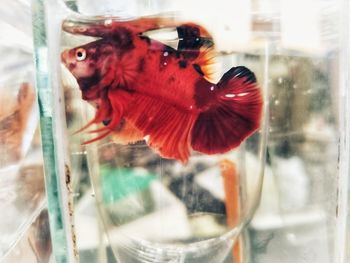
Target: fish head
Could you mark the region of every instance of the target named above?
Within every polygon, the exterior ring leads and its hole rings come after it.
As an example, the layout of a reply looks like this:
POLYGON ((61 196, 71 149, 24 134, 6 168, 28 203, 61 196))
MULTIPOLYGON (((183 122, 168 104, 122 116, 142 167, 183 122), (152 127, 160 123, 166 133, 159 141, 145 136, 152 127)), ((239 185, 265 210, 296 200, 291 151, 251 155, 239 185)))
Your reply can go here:
POLYGON ((66 67, 72 74, 76 79, 80 87, 83 91, 95 86, 98 85, 111 68, 113 64, 115 51, 112 44, 102 39, 102 40, 95 41, 87 44, 70 49, 64 50, 61 55, 61 60, 66 67))

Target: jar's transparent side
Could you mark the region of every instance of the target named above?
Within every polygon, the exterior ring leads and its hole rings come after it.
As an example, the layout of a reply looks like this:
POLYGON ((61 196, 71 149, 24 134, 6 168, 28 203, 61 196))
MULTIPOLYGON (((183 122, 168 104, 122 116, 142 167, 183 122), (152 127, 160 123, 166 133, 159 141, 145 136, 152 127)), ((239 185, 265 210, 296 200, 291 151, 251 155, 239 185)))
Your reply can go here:
POLYGON ((344 242, 337 242, 342 224, 344 217, 336 212, 342 202, 339 198, 339 192, 343 191, 344 184, 339 184, 346 175, 343 169, 346 161, 341 161, 347 150, 339 151, 344 145, 342 141, 347 113, 344 109, 344 87, 341 81, 343 67, 340 62, 344 52, 341 42, 343 37, 340 28, 340 17, 342 16, 341 1, 315 1, 305 6, 304 14, 296 24, 292 17, 299 12, 294 4, 281 0, 279 18, 277 22, 280 35, 273 44, 274 51, 270 57, 270 80, 269 91, 270 127, 268 149, 268 169, 265 174, 264 189, 260 209, 249 227, 252 238, 252 255, 254 262, 270 262, 276 260, 287 262, 339 262, 337 256, 344 247, 344 242), (297 23, 306 24, 295 31, 297 23))
POLYGON ((337 108, 336 100, 333 100, 330 91, 339 88, 330 84, 328 69, 321 69, 326 65, 332 67, 334 58, 311 58, 283 56, 271 57, 271 69, 276 67, 280 69, 286 66, 286 75, 280 75, 272 78, 273 83, 270 87, 273 91, 271 100, 270 139, 268 149, 271 170, 266 175, 266 192, 264 192, 262 210, 267 209, 255 218, 252 229, 262 235, 276 233, 275 238, 270 242, 278 246, 283 245, 284 252, 293 254, 301 249, 314 256, 322 262, 332 262, 333 251, 328 242, 332 242, 335 229, 334 207, 336 203, 337 182, 334 178, 338 165, 339 127, 336 121, 337 108), (303 246, 297 242, 303 237, 307 238, 303 246), (324 247, 322 255, 317 252, 320 246, 324 247), (264 220, 270 220, 268 227, 263 225, 268 222, 264 220), (310 225, 308 232, 304 228, 310 225), (288 230, 283 229, 288 226, 288 230))

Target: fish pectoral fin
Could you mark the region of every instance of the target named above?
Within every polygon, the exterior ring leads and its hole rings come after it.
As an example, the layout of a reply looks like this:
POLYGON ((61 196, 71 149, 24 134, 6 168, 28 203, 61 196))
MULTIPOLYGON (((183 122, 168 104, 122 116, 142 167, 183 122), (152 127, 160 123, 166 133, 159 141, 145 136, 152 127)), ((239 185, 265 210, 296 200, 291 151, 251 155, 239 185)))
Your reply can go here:
POLYGON ((134 94, 134 99, 132 105, 130 105, 126 119, 133 123, 137 128, 142 131, 145 136, 149 136, 148 143, 150 147, 158 151, 162 157, 179 160, 184 163, 188 160, 190 153, 191 130, 197 115, 178 108, 177 107, 150 96, 139 94, 134 94))
POLYGON ((235 67, 226 72, 216 86, 216 102, 211 102, 212 106, 207 110, 200 113, 196 121, 192 130, 191 141, 192 148, 197 151, 208 154, 224 153, 240 145, 241 142, 259 128, 261 119, 263 101, 261 91, 256 82, 254 74, 248 69, 244 67, 235 67))
POLYGON ((129 106, 129 104, 132 100, 132 94, 131 94, 127 91, 120 89, 109 89, 108 92, 108 98, 112 109, 111 114, 111 119, 105 128, 113 131, 119 124, 123 117, 129 106))

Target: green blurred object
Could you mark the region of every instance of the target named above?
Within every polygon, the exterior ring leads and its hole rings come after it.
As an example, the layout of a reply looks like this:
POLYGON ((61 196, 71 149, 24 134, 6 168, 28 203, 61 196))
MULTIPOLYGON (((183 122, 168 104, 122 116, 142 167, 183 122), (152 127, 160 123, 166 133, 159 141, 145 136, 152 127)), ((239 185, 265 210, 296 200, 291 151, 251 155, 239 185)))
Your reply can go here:
POLYGON ((118 168, 107 166, 101 168, 101 176, 103 195, 103 201, 107 204, 111 204, 122 199, 123 199, 131 194, 139 193, 144 191, 148 189, 152 181, 156 179, 155 175, 135 169, 123 168, 118 168))

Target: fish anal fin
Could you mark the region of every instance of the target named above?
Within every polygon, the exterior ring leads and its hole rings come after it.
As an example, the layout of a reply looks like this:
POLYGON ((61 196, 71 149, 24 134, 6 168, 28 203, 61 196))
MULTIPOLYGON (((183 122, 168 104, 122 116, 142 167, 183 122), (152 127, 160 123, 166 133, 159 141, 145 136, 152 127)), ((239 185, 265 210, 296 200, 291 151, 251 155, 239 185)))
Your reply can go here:
POLYGON ((150 146, 152 148, 159 152, 162 157, 179 160, 184 163, 188 160, 190 153, 190 132, 197 115, 198 114, 189 112, 150 96, 139 94, 135 94, 133 102, 127 115, 126 114, 126 119, 133 123, 144 135, 149 137, 147 142, 150 146))
POLYGON ((125 120, 121 128, 116 131, 113 131, 112 136, 113 141, 117 143, 124 144, 131 144, 143 140, 144 136, 144 134, 138 129, 129 121, 125 120))

